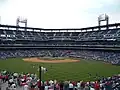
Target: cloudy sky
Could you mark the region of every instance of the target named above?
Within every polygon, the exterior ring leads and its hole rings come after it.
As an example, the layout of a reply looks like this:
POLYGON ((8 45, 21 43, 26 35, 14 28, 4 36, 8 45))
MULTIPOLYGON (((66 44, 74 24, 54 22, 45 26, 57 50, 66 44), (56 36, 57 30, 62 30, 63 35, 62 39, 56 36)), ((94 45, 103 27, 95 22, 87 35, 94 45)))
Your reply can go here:
POLYGON ((28 19, 28 26, 32 27, 47 28, 79 28, 98 25, 97 21, 97 17, 101 14, 106 13, 110 18, 110 23, 116 23, 120 22, 120 0, 0 0, 0 9, 1 23, 4 24, 16 25, 16 19, 19 15, 28 19))

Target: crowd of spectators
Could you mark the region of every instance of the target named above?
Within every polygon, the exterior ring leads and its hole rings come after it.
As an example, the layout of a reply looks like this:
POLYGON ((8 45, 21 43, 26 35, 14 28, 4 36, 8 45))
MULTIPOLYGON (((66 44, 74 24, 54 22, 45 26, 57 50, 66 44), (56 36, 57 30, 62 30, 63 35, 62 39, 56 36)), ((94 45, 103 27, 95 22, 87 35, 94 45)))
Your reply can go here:
MULTIPOLYGON (((42 90, 120 90, 120 75, 115 75, 111 77, 106 77, 106 78, 104 77, 98 80, 94 81, 82 81, 84 80, 76 81, 59 81, 55 80, 41 81, 40 83, 40 81, 36 74, 30 73, 21 73, 13 72, 9 72, 5 70, 2 70, 0 73, 0 81, 2 84, 6 83, 7 85, 6 90, 17 90, 17 88, 20 88, 20 90, 39 90, 40 87, 41 89, 42 90)), ((2 88, 1 86, 0 88, 2 88)))
POLYGON ((81 50, 83 51, 72 52, 72 55, 70 56, 77 57, 90 60, 90 59, 93 60, 98 60, 110 63, 115 64, 120 64, 120 52, 116 51, 117 52, 113 51, 92 51, 88 50, 90 51, 86 50, 81 50))
POLYGON ((92 59, 97 60, 101 60, 109 63, 116 64, 120 64, 120 52, 110 51, 101 51, 85 50, 43 50, 35 49, 31 49, 29 50, 4 50, 2 51, 1 49, 0 54, 0 58, 4 59, 8 58, 21 57, 37 57, 35 56, 40 57, 74 57, 86 59, 90 60, 90 59, 94 60, 92 59))

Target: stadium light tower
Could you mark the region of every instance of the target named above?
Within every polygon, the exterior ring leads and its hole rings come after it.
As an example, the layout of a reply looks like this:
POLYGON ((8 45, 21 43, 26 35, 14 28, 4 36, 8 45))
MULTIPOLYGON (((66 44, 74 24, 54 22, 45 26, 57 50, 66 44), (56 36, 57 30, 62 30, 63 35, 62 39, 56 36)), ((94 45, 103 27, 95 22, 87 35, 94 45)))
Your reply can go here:
POLYGON ((105 21, 107 26, 106 29, 110 29, 108 28, 109 20, 109 16, 105 14, 101 14, 100 16, 99 14, 98 20, 99 30, 101 30, 100 25, 101 27, 101 22, 104 21, 105 21))
MULTIPOLYGON (((16 26, 18 26, 19 28, 21 22, 22 23, 23 23, 26 28, 27 26, 27 18, 21 17, 19 16, 16 21, 16 26)), ((17 30, 18 30, 18 29, 17 28, 17 30)), ((26 32, 26 29, 25 30, 26 32)))

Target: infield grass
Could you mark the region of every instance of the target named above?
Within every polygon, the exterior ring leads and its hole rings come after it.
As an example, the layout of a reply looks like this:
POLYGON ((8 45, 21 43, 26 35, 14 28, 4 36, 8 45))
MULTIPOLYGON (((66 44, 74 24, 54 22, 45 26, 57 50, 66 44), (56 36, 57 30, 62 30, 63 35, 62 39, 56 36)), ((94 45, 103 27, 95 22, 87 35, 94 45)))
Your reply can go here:
POLYGON ((77 81, 81 80, 85 80, 85 81, 98 79, 98 77, 100 77, 105 76, 103 77, 111 76, 115 74, 119 74, 120 72, 120 66, 117 66, 109 64, 103 63, 105 62, 90 60, 84 60, 80 59, 80 62, 66 63, 57 63, 59 64, 54 63, 50 64, 46 63, 40 63, 26 62, 21 59, 23 58, 10 58, 6 60, 0 60, 0 69, 4 70, 8 70, 14 72, 27 72, 34 73, 38 74, 38 66, 40 65, 47 68, 48 72, 44 74, 44 78, 43 76, 42 79, 47 80, 53 79, 60 80, 73 80, 77 81), (34 68, 31 66, 35 65, 35 67, 34 68), (89 72, 90 74, 88 74, 89 72), (91 76, 89 75, 91 74, 91 76))

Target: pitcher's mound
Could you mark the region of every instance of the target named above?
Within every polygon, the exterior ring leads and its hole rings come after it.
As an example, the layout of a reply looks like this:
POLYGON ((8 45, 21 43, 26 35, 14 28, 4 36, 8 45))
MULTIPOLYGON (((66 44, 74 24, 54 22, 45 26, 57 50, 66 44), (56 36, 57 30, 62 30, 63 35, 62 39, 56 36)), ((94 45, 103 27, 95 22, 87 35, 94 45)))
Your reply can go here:
POLYGON ((74 62, 79 62, 81 60, 73 60, 69 59, 61 60, 43 60, 39 58, 26 58, 22 60, 25 60, 23 61, 31 62, 35 62, 48 63, 61 63, 74 62))

